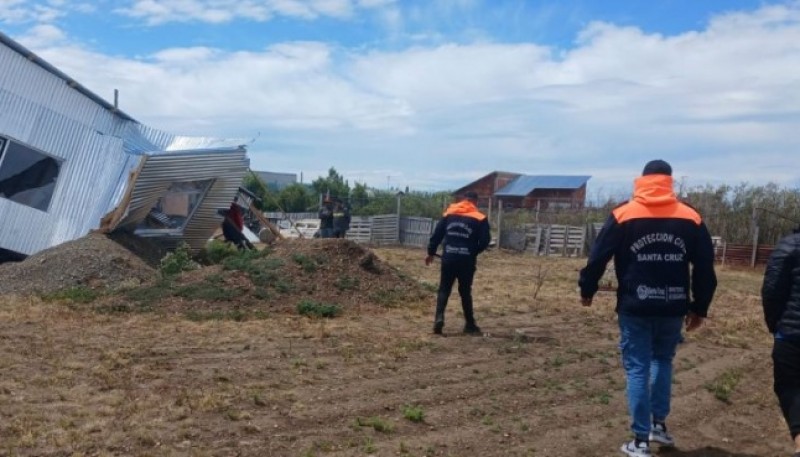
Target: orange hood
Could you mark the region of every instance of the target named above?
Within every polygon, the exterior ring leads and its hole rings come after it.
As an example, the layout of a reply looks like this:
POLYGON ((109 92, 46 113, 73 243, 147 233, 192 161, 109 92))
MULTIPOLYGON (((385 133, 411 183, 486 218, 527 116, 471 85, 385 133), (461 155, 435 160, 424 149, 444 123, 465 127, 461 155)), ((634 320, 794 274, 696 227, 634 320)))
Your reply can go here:
POLYGON ((673 218, 688 219, 698 224, 702 223, 702 218, 696 210, 678 201, 673 189, 673 179, 670 175, 655 174, 647 175, 637 178, 634 183, 634 191, 632 200, 627 203, 616 208, 612 213, 617 221, 621 223, 632 219, 643 218, 673 218))
POLYGON ((456 215, 474 218, 480 221, 487 217, 479 211, 475 205, 475 204, 468 200, 464 200, 459 202, 449 205, 447 209, 443 214, 443 216, 456 215))
POLYGON ((657 206, 677 203, 677 198, 673 189, 673 178, 668 175, 655 174, 638 177, 634 182, 634 187, 633 200, 639 203, 649 206, 657 206))

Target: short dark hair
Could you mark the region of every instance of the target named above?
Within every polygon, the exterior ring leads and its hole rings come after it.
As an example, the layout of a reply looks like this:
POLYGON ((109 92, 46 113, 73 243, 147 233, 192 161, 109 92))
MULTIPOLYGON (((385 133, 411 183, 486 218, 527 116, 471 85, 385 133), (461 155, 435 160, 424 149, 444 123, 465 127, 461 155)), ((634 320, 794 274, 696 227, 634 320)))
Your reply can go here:
POLYGON ((468 191, 463 194, 464 198, 470 200, 478 202, 478 194, 474 191, 468 191))
POLYGON ((657 159, 658 160, 653 160, 647 163, 643 169, 642 176, 655 174, 659 174, 671 176, 672 174, 672 169, 669 163, 663 160, 657 159))

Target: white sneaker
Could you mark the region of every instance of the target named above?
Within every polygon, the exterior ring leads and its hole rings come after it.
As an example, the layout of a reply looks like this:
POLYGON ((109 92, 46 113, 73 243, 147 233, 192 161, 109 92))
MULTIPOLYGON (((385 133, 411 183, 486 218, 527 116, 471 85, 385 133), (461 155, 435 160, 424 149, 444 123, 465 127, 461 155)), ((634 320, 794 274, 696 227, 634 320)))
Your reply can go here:
POLYGON ((620 450, 625 454, 630 457, 651 457, 652 455, 649 448, 649 444, 647 442, 643 441, 632 440, 623 444, 620 450))
POLYGON ((662 423, 654 423, 651 429, 649 436, 649 440, 658 443, 663 446, 674 447, 675 445, 674 439, 667 431, 666 425, 662 423))

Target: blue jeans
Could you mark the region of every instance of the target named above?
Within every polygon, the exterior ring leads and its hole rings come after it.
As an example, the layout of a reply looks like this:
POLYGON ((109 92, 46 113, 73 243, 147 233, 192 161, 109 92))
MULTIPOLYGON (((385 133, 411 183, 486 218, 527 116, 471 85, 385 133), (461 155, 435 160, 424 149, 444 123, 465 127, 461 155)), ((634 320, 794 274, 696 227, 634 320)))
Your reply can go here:
POLYGON ((652 421, 664 422, 670 411, 670 405, 672 378, 672 362, 676 352, 676 347, 680 341, 683 322, 683 317, 641 317, 619 314, 618 318, 621 336, 620 348, 622 352, 622 361, 626 374, 629 413, 632 419, 632 430, 637 439, 648 439, 652 421))

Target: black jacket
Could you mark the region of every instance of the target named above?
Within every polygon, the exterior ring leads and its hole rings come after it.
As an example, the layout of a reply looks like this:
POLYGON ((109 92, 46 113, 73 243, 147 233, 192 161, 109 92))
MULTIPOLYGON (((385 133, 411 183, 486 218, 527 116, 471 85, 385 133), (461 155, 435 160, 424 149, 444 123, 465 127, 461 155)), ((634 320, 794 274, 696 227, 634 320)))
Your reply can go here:
POLYGON ((427 251, 429 255, 435 255, 439 244, 443 244, 442 262, 475 262, 477 255, 487 248, 491 240, 490 229, 487 217, 478 211, 474 204, 467 200, 465 200, 449 206, 442 219, 438 222, 430 239, 427 251))
POLYGON ((712 242, 708 231, 697 211, 676 199, 672 187, 672 177, 665 175, 648 175, 637 179, 633 200, 616 208, 605 224, 592 248, 586 267, 581 270, 579 282, 582 297, 590 298, 598 291, 598 282, 604 273, 608 262, 613 257, 618 284, 617 295, 617 313, 639 316, 684 316, 690 311, 705 318, 717 284, 714 268, 714 255, 712 242))
POLYGON ((782 239, 775 248, 768 261, 761 292, 765 319, 768 329, 772 334, 779 330, 782 335, 792 338, 800 338, 800 233, 796 233, 782 239))

